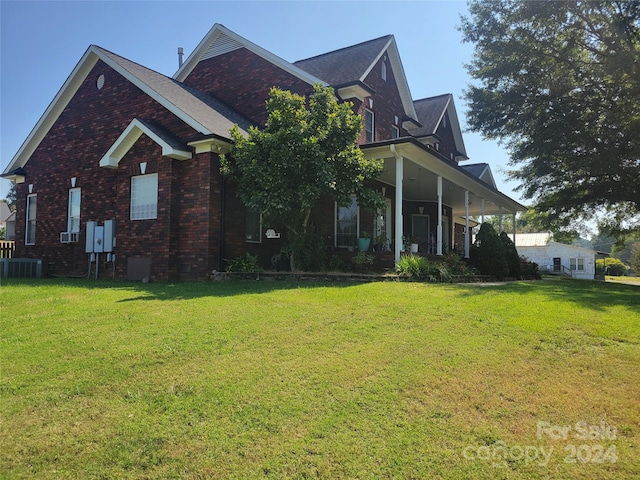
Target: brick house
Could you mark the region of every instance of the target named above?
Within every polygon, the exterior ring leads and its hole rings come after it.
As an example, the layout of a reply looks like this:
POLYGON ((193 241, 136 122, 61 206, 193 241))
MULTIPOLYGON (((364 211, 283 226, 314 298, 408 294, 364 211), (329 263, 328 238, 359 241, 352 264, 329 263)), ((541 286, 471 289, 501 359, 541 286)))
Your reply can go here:
POLYGON ((250 212, 240 203, 232 184, 220 177, 220 154, 231 150, 229 130, 236 123, 244 133, 252 125, 263 126, 266 119, 265 102, 272 85, 307 96, 316 82, 333 87, 339 99, 351 102, 364 121, 359 143, 366 156, 384 159, 384 170, 376 184, 387 198, 387 209, 374 215, 359 211, 356 199, 351 207, 339 207, 327 197, 314 213, 314 222, 327 234, 327 248, 345 251, 363 229, 387 239, 389 261, 399 259, 403 235, 413 235, 424 253, 440 254, 456 248, 468 255, 473 216, 495 213, 513 214, 525 208, 497 190, 487 164, 458 165, 468 159, 451 94, 416 100, 412 99, 393 35, 387 36, 291 64, 220 25, 215 25, 171 78, 96 46, 90 46, 2 175, 17 183, 16 257, 42 259, 45 272, 52 275, 85 275, 92 257, 101 274, 130 279, 172 280, 207 279, 212 270, 224 269, 224 259, 252 252, 267 266, 286 241, 275 227, 267 231, 257 212, 250 212))

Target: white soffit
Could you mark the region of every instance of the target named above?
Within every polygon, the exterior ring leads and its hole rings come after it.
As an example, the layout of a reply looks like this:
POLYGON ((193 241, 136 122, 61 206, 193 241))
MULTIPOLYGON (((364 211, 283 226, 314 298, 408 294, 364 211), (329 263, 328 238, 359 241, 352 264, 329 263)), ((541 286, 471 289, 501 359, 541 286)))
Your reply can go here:
POLYGON ((162 147, 162 155, 179 160, 184 160, 192 158, 191 151, 180 150, 169 144, 150 128, 138 119, 134 119, 122 133, 99 162, 100 167, 117 168, 119 162, 126 154, 140 137, 144 133, 156 143, 162 147))

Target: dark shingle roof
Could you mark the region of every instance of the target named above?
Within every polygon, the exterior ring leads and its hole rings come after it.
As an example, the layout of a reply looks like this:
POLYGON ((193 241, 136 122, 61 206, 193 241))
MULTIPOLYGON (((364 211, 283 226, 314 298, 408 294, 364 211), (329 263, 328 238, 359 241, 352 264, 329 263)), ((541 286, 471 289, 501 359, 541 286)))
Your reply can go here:
POLYGON ((486 163, 474 163, 476 164, 461 165, 460 167, 469 173, 477 178, 481 178, 480 177, 485 170, 488 164, 486 163))
POLYGON ((229 131, 233 125, 237 123, 241 130, 247 131, 251 122, 218 100, 211 96, 198 91, 168 77, 102 48, 96 47, 102 53, 140 81, 179 110, 215 134, 225 137, 229 137, 229 131))
POLYGON ((368 69, 391 39, 393 35, 388 35, 376 39, 295 62, 294 65, 333 86, 345 85, 360 79, 368 69))
POLYGON ((435 134, 441 118, 450 101, 451 94, 438 95, 440 96, 431 97, 414 101, 414 107, 418 116, 418 120, 423 126, 411 131, 412 136, 420 137, 435 134))

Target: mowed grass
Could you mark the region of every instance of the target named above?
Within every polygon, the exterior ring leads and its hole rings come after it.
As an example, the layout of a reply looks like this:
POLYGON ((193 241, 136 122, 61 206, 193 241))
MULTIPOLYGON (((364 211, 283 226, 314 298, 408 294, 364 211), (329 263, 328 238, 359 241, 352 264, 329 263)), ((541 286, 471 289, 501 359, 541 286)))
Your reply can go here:
POLYGON ((506 479, 519 478, 632 479, 640 476, 640 287, 572 280, 528 282, 484 286, 405 283, 336 284, 260 282, 226 282, 183 284, 139 284, 58 280, 4 280, 1 289, 0 478, 170 479, 247 478, 467 478, 506 479))

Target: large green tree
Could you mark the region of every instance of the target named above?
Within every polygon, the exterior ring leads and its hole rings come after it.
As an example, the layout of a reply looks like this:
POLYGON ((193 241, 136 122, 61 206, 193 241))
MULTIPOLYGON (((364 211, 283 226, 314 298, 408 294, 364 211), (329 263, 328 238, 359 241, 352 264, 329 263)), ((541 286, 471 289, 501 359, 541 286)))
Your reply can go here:
POLYGON ((246 206, 262 213, 265 224, 282 226, 287 230, 293 249, 307 236, 312 212, 324 194, 335 199, 339 206, 349 206, 356 194, 359 206, 373 210, 382 204, 381 194, 368 187, 369 181, 380 175, 383 161, 366 159, 356 142, 362 127, 361 117, 353 112, 351 103, 338 103, 332 88, 315 85, 309 98, 273 87, 266 103, 268 119, 263 129, 252 127, 247 137, 243 136, 237 127, 232 128, 231 134, 234 144, 231 154, 222 158, 222 171, 237 182, 239 195, 246 206))
POLYGON ((554 229, 593 217, 595 212, 605 212, 611 231, 638 228, 640 224, 640 55, 640 1, 558 1, 470 0, 469 15, 462 18, 461 29, 465 41, 475 45, 475 54, 467 69, 475 81, 467 90, 469 127, 488 138, 503 141, 510 149, 512 168, 510 175, 520 182, 524 197, 534 200, 535 209, 544 214, 549 228, 554 229))

